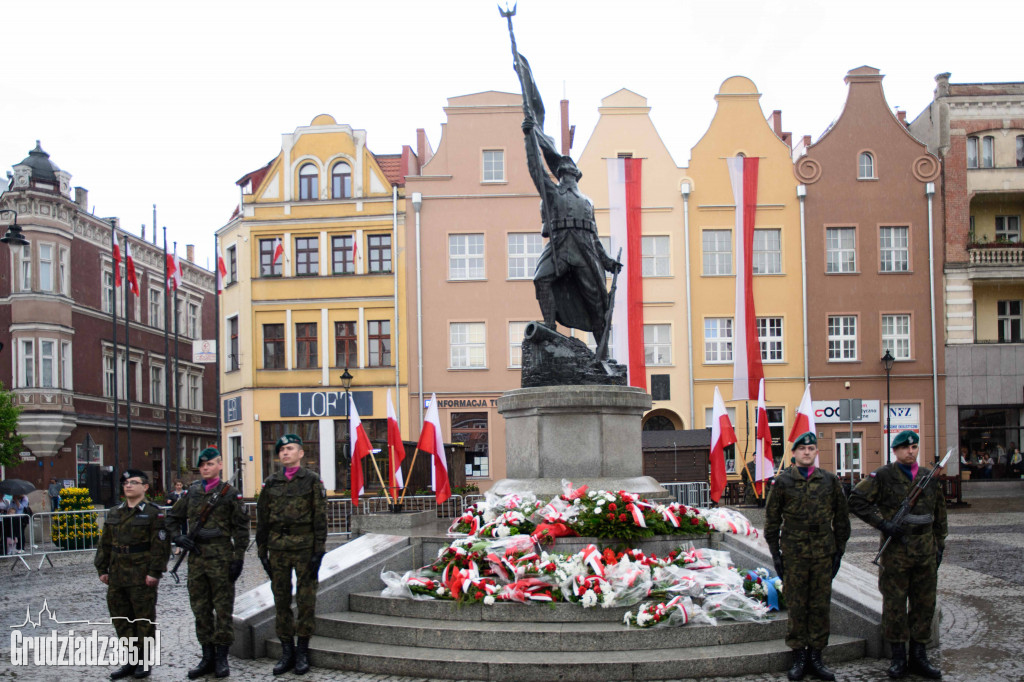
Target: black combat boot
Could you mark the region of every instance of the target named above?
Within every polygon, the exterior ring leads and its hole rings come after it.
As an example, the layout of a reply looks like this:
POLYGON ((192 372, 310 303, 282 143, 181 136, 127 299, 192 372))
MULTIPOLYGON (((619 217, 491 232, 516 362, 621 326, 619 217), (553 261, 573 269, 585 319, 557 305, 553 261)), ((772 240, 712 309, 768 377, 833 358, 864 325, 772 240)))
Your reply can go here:
POLYGON ((303 675, 309 671, 310 667, 308 645, 309 647, 309 637, 298 637, 295 655, 295 661, 294 672, 299 675, 303 675))
POLYGON ((804 679, 805 671, 808 661, 808 652, 807 648, 793 649, 793 663, 787 673, 788 679, 796 681, 804 679))
POLYGON ((116 680, 133 676, 135 670, 135 666, 130 664, 126 664, 110 674, 109 679, 116 680))
POLYGON ((139 679, 143 679, 148 677, 151 675, 152 669, 147 665, 140 665, 136 667, 132 678, 139 679))
POLYGON ((836 678, 834 672, 829 669, 822 661, 822 650, 810 648, 809 655, 808 665, 811 673, 820 680, 824 680, 830 682, 834 682, 836 678))
POLYGON ((904 678, 907 674, 907 668, 906 647, 905 643, 901 642, 896 643, 891 643, 892 657, 891 664, 887 671, 888 676, 892 678, 904 678))
POLYGON ((940 670, 932 665, 927 659, 925 644, 911 640, 910 645, 909 672, 931 679, 941 679, 942 675, 940 670))
POLYGON ((197 666, 189 670, 187 674, 188 679, 195 679, 206 675, 214 670, 214 645, 210 644, 202 644, 202 657, 197 666))
POLYGON ((272 670, 274 675, 279 675, 292 670, 295 664, 295 647, 293 638, 284 638, 281 640, 282 646, 282 656, 272 670))
POLYGON ((229 645, 216 645, 214 653, 214 669, 215 677, 222 678, 229 676, 230 672, 228 661, 228 655, 229 645))

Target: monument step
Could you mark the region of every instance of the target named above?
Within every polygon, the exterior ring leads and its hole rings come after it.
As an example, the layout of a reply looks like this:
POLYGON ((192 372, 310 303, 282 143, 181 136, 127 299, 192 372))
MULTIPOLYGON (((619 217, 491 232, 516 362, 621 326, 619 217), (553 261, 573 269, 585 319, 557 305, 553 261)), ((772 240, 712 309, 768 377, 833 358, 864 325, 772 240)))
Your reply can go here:
MULTIPOLYGON (((790 665, 790 652, 782 639, 726 645, 644 650, 641 654, 628 650, 550 652, 545 657, 531 651, 490 651, 470 649, 441 649, 361 642, 317 636, 310 640, 310 656, 313 667, 389 675, 401 675, 420 678, 488 680, 516 682, 619 680, 662 680, 682 677, 694 678, 777 672, 785 670, 790 665)), ((855 638, 833 635, 824 655, 825 662, 839 662, 864 657, 865 641, 855 638)), ((267 656, 275 658, 282 652, 279 640, 270 638, 267 642, 267 656)), ((685 628, 672 631, 679 636, 684 636, 685 628)))
POLYGON ((416 600, 381 596, 379 592, 366 593, 354 593, 349 596, 349 611, 376 614, 400 618, 427 619, 444 621, 552 623, 595 622, 609 622, 621 624, 624 614, 637 606, 583 609, 579 604, 565 603, 499 603, 489 606, 481 604, 469 604, 461 605, 449 600, 416 600))
MULTIPOLYGON (((717 626, 689 624, 683 630, 669 627, 644 629, 628 628, 621 622, 543 622, 445 620, 383 615, 350 611, 319 615, 316 621, 316 634, 330 638, 389 645, 443 649, 468 649, 492 651, 593 651, 655 649, 678 647, 687 648, 779 639, 786 635, 787 622, 784 616, 764 623, 723 622, 717 626)), ((536 607, 519 606, 521 610, 537 611, 536 607)))

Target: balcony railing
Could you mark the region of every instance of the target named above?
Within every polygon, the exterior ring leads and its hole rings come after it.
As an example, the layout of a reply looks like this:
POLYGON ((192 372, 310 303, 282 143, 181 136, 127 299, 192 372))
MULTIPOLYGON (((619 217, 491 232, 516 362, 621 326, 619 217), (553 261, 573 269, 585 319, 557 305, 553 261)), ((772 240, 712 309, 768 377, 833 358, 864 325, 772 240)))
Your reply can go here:
POLYGON ((1014 244, 987 244, 983 245, 975 244, 968 244, 969 265, 1005 267, 1009 266, 1024 265, 1024 245, 1016 243, 1014 244))

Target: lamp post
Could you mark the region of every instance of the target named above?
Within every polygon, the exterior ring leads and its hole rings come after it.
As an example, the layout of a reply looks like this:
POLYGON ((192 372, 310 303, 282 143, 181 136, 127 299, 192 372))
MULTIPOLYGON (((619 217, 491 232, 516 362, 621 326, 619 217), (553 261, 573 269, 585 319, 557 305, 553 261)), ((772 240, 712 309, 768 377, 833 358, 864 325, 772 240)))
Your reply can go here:
POLYGON ((886 440, 887 444, 886 455, 886 464, 890 463, 891 453, 891 421, 890 398, 890 390, 891 384, 890 382, 891 372, 895 359, 888 348, 887 348, 881 360, 886 372, 886 387, 887 391, 886 408, 886 440))
MULTIPOLYGON (((346 365, 343 373, 340 378, 342 386, 345 392, 345 410, 346 424, 345 443, 351 448, 350 437, 351 410, 350 390, 353 380, 353 376, 346 365)), ((347 457, 348 453, 346 452, 347 448, 343 448, 342 456, 347 457)))
POLYGON ((11 212, 14 216, 14 222, 9 226, 7 231, 0 241, 11 246, 22 246, 30 244, 22 233, 22 229, 17 223, 18 212, 13 209, 6 209, 0 209, 0 215, 11 212))

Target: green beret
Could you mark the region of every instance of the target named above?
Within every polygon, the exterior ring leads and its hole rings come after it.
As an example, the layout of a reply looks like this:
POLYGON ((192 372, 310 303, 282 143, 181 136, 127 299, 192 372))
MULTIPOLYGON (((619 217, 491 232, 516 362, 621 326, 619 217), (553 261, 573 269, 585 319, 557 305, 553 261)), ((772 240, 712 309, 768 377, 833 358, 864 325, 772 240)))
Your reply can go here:
POLYGON ((207 461, 220 457, 220 453, 215 447, 207 447, 201 451, 197 459, 197 466, 207 461))
POLYGON ((920 442, 920 437, 916 432, 909 430, 905 430, 901 432, 892 440, 891 445, 893 449, 904 446, 915 445, 920 442))
POLYGON ((795 451, 800 445, 817 445, 817 438, 813 432, 805 432, 796 439, 792 444, 791 451, 795 451))
POLYGON ((279 453, 282 447, 288 444, 293 443, 297 444, 300 448, 303 446, 303 442, 300 437, 292 433, 282 435, 277 441, 275 448, 275 454, 279 453))
POLYGON ((127 469, 120 475, 120 480, 122 484, 130 478, 139 478, 143 484, 148 484, 149 480, 148 476, 144 471, 136 469, 127 469))

